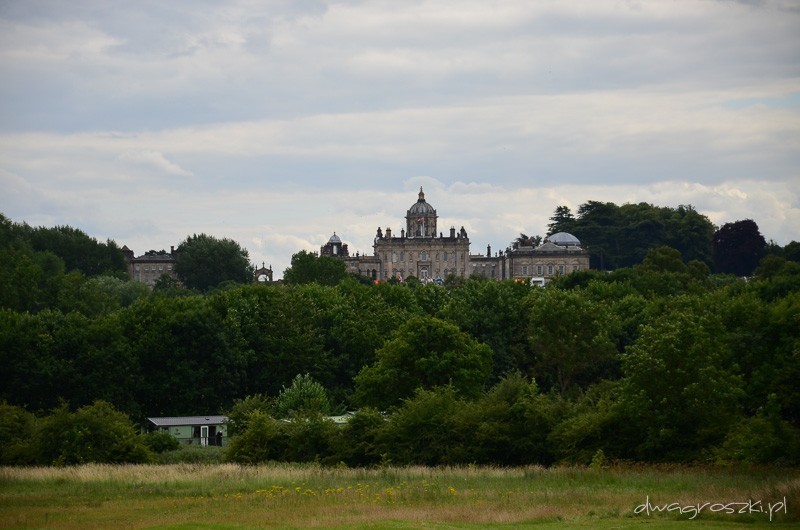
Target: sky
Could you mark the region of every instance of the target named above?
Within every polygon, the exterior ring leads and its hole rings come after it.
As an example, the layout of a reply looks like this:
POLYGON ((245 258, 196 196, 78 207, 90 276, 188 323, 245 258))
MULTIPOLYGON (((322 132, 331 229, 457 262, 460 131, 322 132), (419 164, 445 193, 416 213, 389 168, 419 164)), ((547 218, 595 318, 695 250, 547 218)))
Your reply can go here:
POLYGON ((129 247, 137 254, 176 246, 189 235, 202 233, 237 240, 256 265, 271 265, 278 279, 299 250, 317 251, 335 231, 354 253, 371 254, 376 228, 400 230, 421 186, 443 229, 466 227, 474 253, 505 249, 520 233, 543 236, 557 205, 576 209, 590 200, 674 207, 689 204, 717 225, 753 218, 766 238, 782 245, 800 239, 800 0, 573 0, 443 1, 187 0, 119 2, 92 0, 0 0, 0 214, 34 226, 68 225, 129 247))

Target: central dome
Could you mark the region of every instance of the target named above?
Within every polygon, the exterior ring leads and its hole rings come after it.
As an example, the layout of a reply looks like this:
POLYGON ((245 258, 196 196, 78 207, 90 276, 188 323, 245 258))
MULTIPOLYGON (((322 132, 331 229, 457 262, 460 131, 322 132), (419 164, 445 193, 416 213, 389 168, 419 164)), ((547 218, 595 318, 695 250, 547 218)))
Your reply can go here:
POLYGON ((418 200, 408 210, 409 214, 419 215, 430 214, 435 213, 435 209, 431 205, 425 201, 424 193, 421 186, 418 200))

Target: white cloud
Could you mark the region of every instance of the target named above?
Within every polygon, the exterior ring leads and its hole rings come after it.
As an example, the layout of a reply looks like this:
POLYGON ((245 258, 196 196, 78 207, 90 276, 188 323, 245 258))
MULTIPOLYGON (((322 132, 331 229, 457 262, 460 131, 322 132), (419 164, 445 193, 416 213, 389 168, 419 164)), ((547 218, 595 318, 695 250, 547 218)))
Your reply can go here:
POLYGON ((184 169, 178 165, 168 160, 161 152, 150 150, 141 150, 139 151, 127 151, 121 154, 119 158, 123 161, 143 164, 164 173, 181 176, 192 176, 192 172, 184 169))

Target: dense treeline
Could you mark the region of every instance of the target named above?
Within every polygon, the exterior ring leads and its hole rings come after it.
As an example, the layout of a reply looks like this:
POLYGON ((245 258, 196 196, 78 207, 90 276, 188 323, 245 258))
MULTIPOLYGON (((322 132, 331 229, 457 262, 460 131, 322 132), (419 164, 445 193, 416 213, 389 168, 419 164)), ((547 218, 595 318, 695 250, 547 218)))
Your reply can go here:
MULTIPOLYGON (((610 272, 586 271, 562 277, 541 290, 521 283, 450 279, 445 286, 370 284, 347 277, 335 285, 235 285, 201 294, 173 285, 150 292, 113 276, 76 276, 73 298, 62 284, 53 296, 40 276, 27 293, 38 305, 21 309, 7 296, 0 313, 0 401, 4 401, 0 431, 14 438, 44 441, 63 423, 80 435, 82 423, 120 411, 138 422, 144 417, 231 412, 238 435, 231 442, 229 457, 235 461, 306 460, 363 465, 379 463, 547 463, 605 458, 651 461, 709 461, 800 462, 800 283, 800 263, 775 255, 764 257, 750 281, 712 273, 702 259, 687 260, 675 247, 651 248, 639 263, 610 272), (300 373, 322 407, 305 407, 285 397, 300 373), (335 426, 322 415, 347 409, 359 411, 345 427, 335 426)), ((30 447, 14 452, 10 461, 35 463, 72 462, 76 457, 30 447)), ((37 251, 9 237, 3 240, 3 260, 37 259, 37 251)), ((138 445, 123 445, 129 460, 146 458, 138 445)))
POLYGON ((593 201, 581 205, 574 215, 567 206, 557 206, 548 226, 548 234, 559 232, 570 232, 588 245, 592 269, 614 270, 639 264, 651 248, 666 246, 679 250, 685 261, 705 264, 714 272, 747 276, 751 275, 763 257, 769 253, 797 261, 800 244, 794 241, 783 249, 773 242, 767 243, 754 221, 749 219, 727 223, 717 229, 708 218, 685 204, 676 208, 660 207, 645 203, 619 205, 593 201))

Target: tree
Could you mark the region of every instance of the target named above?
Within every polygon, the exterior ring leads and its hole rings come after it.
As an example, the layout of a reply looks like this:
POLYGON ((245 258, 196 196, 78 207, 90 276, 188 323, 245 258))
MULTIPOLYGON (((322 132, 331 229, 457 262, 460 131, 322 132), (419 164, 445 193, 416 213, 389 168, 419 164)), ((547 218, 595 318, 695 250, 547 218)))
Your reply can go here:
POLYGON ((547 234, 548 236, 558 232, 571 232, 574 226, 575 218, 568 206, 561 205, 556 208, 553 215, 550 219, 550 223, 548 225, 548 230, 547 234))
POLYGON ((330 402, 325 388, 308 374, 302 375, 298 374, 288 388, 284 386, 276 401, 275 408, 277 417, 286 418, 291 415, 316 414, 329 414, 331 409, 330 402))
MULTIPOLYGON (((641 262, 649 248, 665 245, 677 249, 687 261, 698 260, 711 264, 711 244, 714 227, 708 218, 699 214, 690 206, 681 205, 677 208, 659 207, 645 203, 618 205, 596 201, 590 201, 581 205, 574 220, 552 225, 552 230, 569 230, 589 248, 592 267, 605 270, 632 266, 641 262)), ((558 211, 553 219, 564 217, 567 213, 558 211)))
POLYGON ((528 341, 535 360, 534 373, 536 380, 564 395, 573 393, 579 388, 584 388, 601 377, 610 375, 613 371, 616 351, 611 336, 617 325, 605 304, 592 301, 582 292, 543 289, 530 292, 525 312, 528 316, 528 341))
POLYGON ((292 255, 291 266, 284 271, 283 279, 286 283, 293 284, 320 283, 318 284, 332 286, 337 284, 347 277, 346 268, 345 263, 341 260, 325 256, 318 256, 312 252, 302 251, 292 255))
POLYGON ((793 240, 783 248, 783 257, 789 261, 800 262, 800 242, 795 241, 793 240))
POLYGON ((248 283, 252 281, 254 272, 249 260, 248 251, 231 239, 218 239, 209 235, 201 234, 187 237, 178 247, 175 271, 180 280, 188 287, 204 292, 216 287, 225 282, 248 283))
POLYGON ((467 397, 475 397, 480 394, 491 370, 492 351, 487 345, 477 342, 453 324, 432 317, 413 317, 400 328, 392 339, 376 352, 376 363, 363 369, 355 379, 356 386, 354 400, 360 404, 386 408, 396 405, 400 399, 411 396, 416 388, 430 388, 451 384, 456 391, 467 397))
POLYGON ((57 226, 53 228, 32 228, 23 224, 22 231, 35 251, 49 251, 63 259, 67 271, 78 270, 87 276, 106 274, 125 277, 126 273, 126 266, 124 256, 119 248, 113 240, 107 240, 106 243, 101 243, 81 230, 67 226, 57 226))
POLYGON ((622 357, 625 377, 622 381, 624 414, 629 425, 635 426, 640 435, 638 443, 632 441, 628 444, 635 458, 662 461, 672 460, 685 461, 699 458, 704 449, 721 443, 731 425, 738 420, 743 392, 741 379, 726 362, 727 356, 724 331, 721 320, 715 312, 703 310, 708 301, 683 297, 672 301, 670 308, 644 325, 638 338, 622 357))
POLYGON ((766 241, 755 222, 749 219, 724 224, 714 235, 713 240, 714 261, 718 272, 732 274, 739 276, 751 276, 766 251, 766 241))
MULTIPOLYGON (((493 353, 492 381, 496 381, 505 374, 517 370, 528 373, 530 357, 527 353, 526 340, 526 315, 523 304, 525 298, 531 291, 527 285, 510 281, 497 282, 491 281, 478 281, 471 279, 465 282, 462 288, 450 291, 448 300, 441 311, 441 317, 458 325, 460 329, 476 339, 490 346, 493 353)), ((440 291, 445 291, 440 288, 434 288, 440 291)))

